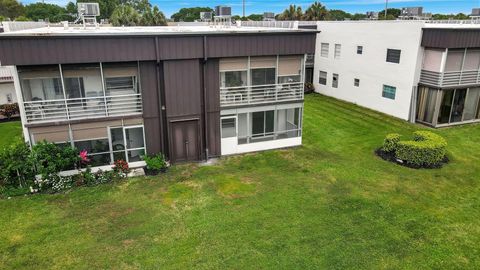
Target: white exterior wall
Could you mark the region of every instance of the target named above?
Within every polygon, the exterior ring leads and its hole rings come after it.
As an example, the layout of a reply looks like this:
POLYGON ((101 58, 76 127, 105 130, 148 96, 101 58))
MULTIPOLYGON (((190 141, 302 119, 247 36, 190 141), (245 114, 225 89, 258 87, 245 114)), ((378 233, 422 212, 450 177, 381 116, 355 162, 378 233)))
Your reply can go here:
POLYGON ((409 120, 413 88, 418 85, 419 73, 422 64, 423 52, 420 46, 421 42, 423 22, 415 21, 389 21, 385 22, 377 21, 351 21, 349 22, 318 22, 318 29, 321 33, 317 34, 314 75, 314 84, 316 92, 347 101, 403 119, 409 120), (400 64, 386 62, 387 49, 401 49, 400 64), (383 84, 396 87, 396 95, 395 100, 382 97, 383 84), (321 43, 329 43, 329 53, 328 58, 320 56, 321 43), (327 85, 319 85, 319 71, 327 72, 327 85), (334 59, 335 44, 341 44, 341 54, 340 59, 334 59), (332 88, 332 73, 339 74, 338 88, 332 88), (360 79, 360 87, 354 87, 354 78, 360 79), (363 54, 357 54, 357 46, 363 46, 363 54))
POLYGON ((0 104, 6 104, 10 102, 8 102, 7 97, 7 95, 11 95, 12 99, 12 102, 9 103, 13 103, 16 103, 17 101, 15 88, 13 82, 8 82, 6 83, 0 83, 0 104))

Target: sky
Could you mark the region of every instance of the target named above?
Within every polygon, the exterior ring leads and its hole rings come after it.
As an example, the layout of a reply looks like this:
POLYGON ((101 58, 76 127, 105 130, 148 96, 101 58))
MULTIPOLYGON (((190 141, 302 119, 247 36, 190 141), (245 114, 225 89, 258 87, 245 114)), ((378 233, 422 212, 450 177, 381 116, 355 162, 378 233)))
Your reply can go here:
MULTIPOLYGON (((469 14, 474 7, 480 7, 480 0, 425 0, 421 1, 415 0, 389 0, 389 7, 402 8, 400 7, 424 6, 424 12, 439 13, 443 13, 447 14, 463 12, 469 14)), ((232 7, 232 13, 241 15, 242 11, 242 0, 149 0, 154 5, 156 5, 169 17, 181 8, 187 7, 204 6, 208 6, 213 8, 217 5, 227 5, 232 7)), ((288 1, 280 0, 245 0, 246 14, 253 14, 251 13, 262 14, 266 11, 280 13, 291 4, 300 5, 305 10, 314 0, 292 0, 288 1)), ((364 13, 367 11, 379 11, 385 8, 385 0, 324 0, 320 2, 328 7, 328 9, 341 9, 351 13, 364 13)), ((44 0, 45 3, 52 3, 64 6, 70 0, 44 0)), ((34 0, 22 0, 21 2, 25 4, 36 2, 41 2, 34 0)))

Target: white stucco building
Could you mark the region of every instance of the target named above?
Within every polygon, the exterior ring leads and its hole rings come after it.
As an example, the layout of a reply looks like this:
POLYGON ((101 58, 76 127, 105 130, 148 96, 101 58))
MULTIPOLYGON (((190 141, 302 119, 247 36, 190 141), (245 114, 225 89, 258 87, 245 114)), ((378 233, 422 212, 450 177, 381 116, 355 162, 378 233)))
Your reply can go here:
POLYGON ((412 97, 418 84, 423 54, 421 48, 422 28, 425 22, 417 21, 343 21, 339 22, 327 21, 318 22, 319 35, 317 34, 314 77, 315 91, 319 93, 347 101, 406 120, 415 119, 412 110, 412 97))
POLYGON ((0 65, 0 105, 3 104, 15 103, 17 102, 17 98, 15 93, 15 89, 13 81, 13 78, 10 67, 1 67, 0 65))

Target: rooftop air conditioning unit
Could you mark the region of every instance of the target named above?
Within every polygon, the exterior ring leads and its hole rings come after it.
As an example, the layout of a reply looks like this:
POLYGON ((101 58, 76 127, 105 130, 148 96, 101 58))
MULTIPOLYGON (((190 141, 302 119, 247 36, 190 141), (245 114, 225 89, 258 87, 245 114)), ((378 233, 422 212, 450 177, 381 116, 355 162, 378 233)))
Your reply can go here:
POLYGON ((79 15, 88 16, 100 16, 100 11, 99 4, 97 3, 78 3, 77 6, 77 10, 79 15))

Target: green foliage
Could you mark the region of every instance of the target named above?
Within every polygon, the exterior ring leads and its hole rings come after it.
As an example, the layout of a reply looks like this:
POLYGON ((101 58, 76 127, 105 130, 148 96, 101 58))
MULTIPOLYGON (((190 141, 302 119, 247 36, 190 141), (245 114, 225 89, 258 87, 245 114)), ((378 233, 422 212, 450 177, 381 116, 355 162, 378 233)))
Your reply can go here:
POLYGON ((0 22, 7 20, 6 19, 4 16, 0 15, 0 22))
POLYGON ((200 19, 200 12, 214 12, 214 10, 209 7, 193 7, 191 8, 184 8, 180 9, 177 13, 175 13, 170 17, 176 22, 192 22, 200 19))
POLYGON ((167 163, 164 155, 162 154, 156 154, 158 155, 150 156, 144 156, 143 158, 146 164, 147 169, 152 170, 163 170, 167 167, 167 163))
POLYGON ((397 148, 398 143, 400 140, 400 134, 394 133, 392 134, 388 134, 384 140, 383 149, 386 152, 392 152, 396 150, 397 148))
POLYGON ((387 17, 385 17, 385 10, 383 10, 379 12, 379 20, 394 20, 399 17, 401 13, 401 9, 393 8, 388 8, 387 11, 387 17))
POLYGON ((30 148, 26 143, 22 142, 16 142, 0 151, 0 186, 9 186, 17 188, 25 187, 32 182, 34 174, 34 164, 30 158, 31 154, 30 148))
POLYGON ((59 22, 66 19, 70 18, 67 13, 66 9, 57 5, 53 4, 41 3, 33 3, 25 6, 25 16, 35 21, 43 20, 51 22, 59 22))
POLYGON ((430 166, 438 164, 445 158, 447 142, 443 137, 429 131, 416 131, 414 133, 413 140, 409 141, 400 141, 400 134, 390 134, 385 138, 383 148, 384 152, 395 152, 395 157, 403 161, 416 166, 430 166))
POLYGON ((74 2, 70 2, 66 5, 65 9, 67 13, 73 16, 76 16, 78 11, 77 10, 77 6, 74 2))
POLYGON ((24 13, 24 7, 19 1, 15 0, 0 0, 0 16, 4 17, 3 21, 6 18, 10 18, 8 19, 12 20, 21 15, 24 13))
POLYGON ((153 9, 149 7, 141 17, 140 22, 141 25, 148 26, 166 26, 167 24, 165 16, 158 8, 156 5, 153 9))
POLYGON ((303 16, 303 20, 310 21, 320 21, 327 20, 329 17, 329 12, 326 7, 319 2, 315 2, 309 7, 308 7, 303 16))
POLYGON ((251 14, 245 18, 247 18, 247 20, 256 21, 262 21, 263 19, 263 14, 251 14))
POLYGON ((338 21, 342 21, 346 19, 351 19, 352 17, 353 16, 349 13, 342 10, 338 10, 337 9, 333 10, 330 10, 329 13, 329 19, 331 20, 338 21))
POLYGON ((127 5, 119 5, 121 6, 116 7, 111 16, 110 21, 113 26, 136 26, 140 24, 141 17, 139 13, 131 6, 127 5))
POLYGON ((290 5, 285 11, 277 16, 277 19, 280 20, 301 20, 303 16, 303 12, 301 6, 291 5, 290 5))
POLYGON ((75 169, 75 165, 79 163, 80 159, 78 150, 69 146, 61 147, 49 142, 44 141, 38 143, 32 147, 32 153, 31 158, 34 164, 36 165, 37 173, 42 175, 42 178, 46 179, 52 175, 57 174, 62 171, 75 169))
POLYGON ((18 103, 13 103, 11 104, 6 104, 0 105, 0 114, 9 119, 14 115, 19 113, 19 110, 18 103))
POLYGON ((25 16, 22 15, 18 17, 14 20, 16 21, 20 21, 18 22, 25 21, 31 21, 31 19, 25 16))

